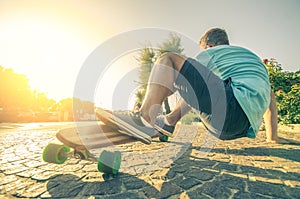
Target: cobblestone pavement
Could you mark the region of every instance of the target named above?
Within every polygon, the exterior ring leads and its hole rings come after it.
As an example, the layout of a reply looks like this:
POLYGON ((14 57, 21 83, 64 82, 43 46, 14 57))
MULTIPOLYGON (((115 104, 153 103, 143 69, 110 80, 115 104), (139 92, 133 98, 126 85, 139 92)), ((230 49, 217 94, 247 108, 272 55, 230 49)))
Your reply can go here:
POLYGON ((103 174, 97 171, 97 163, 75 159, 71 159, 62 165, 57 165, 43 162, 41 156, 43 148, 50 142, 55 140, 55 133, 57 129, 46 128, 42 129, 20 129, 6 133, 0 132, 0 198, 16 198, 20 197, 31 198, 152 198, 300 198, 300 134, 299 129, 279 133, 282 144, 269 144, 265 142, 264 132, 260 132, 258 137, 254 140, 244 138, 231 141, 216 141, 206 136, 204 129, 199 125, 181 126, 177 128, 178 135, 168 143, 163 143, 155 141, 149 146, 138 142, 121 146, 123 160, 120 173, 114 176, 103 174))

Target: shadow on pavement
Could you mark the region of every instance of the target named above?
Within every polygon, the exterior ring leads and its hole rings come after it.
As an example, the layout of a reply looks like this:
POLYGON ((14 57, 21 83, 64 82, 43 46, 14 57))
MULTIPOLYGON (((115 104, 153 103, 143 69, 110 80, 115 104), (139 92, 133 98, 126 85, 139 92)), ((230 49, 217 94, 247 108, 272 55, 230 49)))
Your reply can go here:
MULTIPOLYGON (((249 147, 251 148, 235 149, 226 149, 226 151, 225 152, 224 148, 215 148, 211 150, 211 152, 218 153, 223 153, 235 155, 250 156, 250 157, 253 156, 278 157, 284 159, 293 161, 298 162, 300 162, 300 151, 299 149, 287 148, 289 149, 284 148, 280 148, 262 147, 249 147)), ((266 160, 264 161, 272 161, 270 160, 264 159, 266 160)), ((262 161, 264 160, 259 160, 262 161)))
MULTIPOLYGON (((182 197, 189 198, 274 198, 297 198, 300 194, 300 187, 293 187, 286 182, 299 182, 300 174, 293 172, 283 172, 279 170, 258 168, 254 166, 245 166, 242 164, 232 164, 224 161, 210 160, 206 158, 200 158, 192 154, 200 148, 198 147, 193 147, 180 158, 175 161, 165 176, 150 173, 148 177, 154 181, 158 179, 162 180, 162 184, 147 182, 137 176, 121 173, 113 177, 109 176, 103 175, 104 181, 87 182, 84 176, 83 178, 73 175, 57 175, 52 177, 47 184, 47 190, 51 197, 75 198, 73 197, 86 198, 93 196, 100 198, 167 198, 172 196, 176 198, 182 197)), ((280 153, 289 159, 295 161, 299 161, 299 158, 291 158, 292 154, 299 153, 298 149, 286 151, 284 149, 270 148, 259 148, 248 148, 240 150, 235 150, 213 149, 210 153, 221 153, 236 154, 248 156, 256 155, 259 156, 266 156, 271 155, 281 157, 280 153)))
POLYGON ((284 137, 278 137, 278 140, 280 144, 287 145, 291 145, 300 146, 300 142, 292 139, 282 138, 284 137))
MULTIPOLYGON (((49 181, 47 185, 47 189, 51 197, 58 198, 72 198, 76 197, 83 198, 91 196, 94 196, 110 198, 141 198, 142 193, 139 193, 139 189, 149 190, 149 193, 153 193, 150 197, 154 197, 158 191, 153 187, 144 181, 140 179, 130 175, 121 173, 113 177, 107 177, 106 181, 98 182, 87 182, 83 179, 81 179, 77 176, 69 174, 65 175, 56 175, 49 181), (123 191, 126 189, 127 191, 123 191)), ((101 173, 98 174, 101 175, 101 173)))

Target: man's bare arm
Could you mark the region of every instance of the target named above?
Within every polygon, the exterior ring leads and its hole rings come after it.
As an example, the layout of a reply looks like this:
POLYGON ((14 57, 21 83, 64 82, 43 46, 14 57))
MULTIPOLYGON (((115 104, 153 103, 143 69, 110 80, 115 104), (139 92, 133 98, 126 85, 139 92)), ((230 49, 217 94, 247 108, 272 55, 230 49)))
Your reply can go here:
POLYGON ((276 143, 278 143, 278 137, 277 133, 278 127, 278 113, 276 103, 275 95, 273 91, 271 91, 271 101, 269 106, 264 115, 264 117, 266 132, 267 142, 276 143))

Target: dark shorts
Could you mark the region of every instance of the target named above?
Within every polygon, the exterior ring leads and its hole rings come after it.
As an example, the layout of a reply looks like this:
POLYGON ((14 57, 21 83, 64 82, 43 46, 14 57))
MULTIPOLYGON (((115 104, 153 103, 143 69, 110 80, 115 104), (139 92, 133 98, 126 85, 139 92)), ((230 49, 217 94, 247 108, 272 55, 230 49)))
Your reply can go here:
POLYGON ((223 140, 229 140, 242 137, 246 137, 246 133, 250 126, 249 120, 240 106, 233 93, 231 85, 231 79, 222 80, 220 78, 207 68, 194 59, 188 58, 183 65, 175 82, 175 86, 184 100, 193 108, 199 111, 199 115, 201 120, 211 134, 223 140))

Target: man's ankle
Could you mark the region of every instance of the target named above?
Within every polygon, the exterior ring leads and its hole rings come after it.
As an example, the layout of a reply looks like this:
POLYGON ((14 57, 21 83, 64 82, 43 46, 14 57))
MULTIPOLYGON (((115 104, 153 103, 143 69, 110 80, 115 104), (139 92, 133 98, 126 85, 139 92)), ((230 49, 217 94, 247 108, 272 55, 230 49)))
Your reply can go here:
POLYGON ((141 111, 140 114, 141 112, 140 116, 141 114, 141 119, 144 125, 146 126, 151 125, 151 120, 149 116, 148 117, 148 113, 147 115, 146 113, 141 111))
POLYGON ((165 120, 165 124, 171 126, 175 126, 177 122, 177 121, 174 120, 170 115, 166 115, 165 120))

